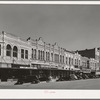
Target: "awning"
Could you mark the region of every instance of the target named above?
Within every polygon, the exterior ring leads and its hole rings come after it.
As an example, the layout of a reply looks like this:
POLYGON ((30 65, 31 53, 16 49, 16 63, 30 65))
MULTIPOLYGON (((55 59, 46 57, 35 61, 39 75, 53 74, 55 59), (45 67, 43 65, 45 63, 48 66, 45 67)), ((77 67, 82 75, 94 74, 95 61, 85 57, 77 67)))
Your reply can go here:
POLYGON ((75 68, 72 70, 79 71, 81 70, 79 68, 75 68))
POLYGON ((90 69, 86 69, 81 71, 84 73, 91 73, 91 70, 90 69))
POLYGON ((100 75, 100 72, 96 72, 96 75, 100 75))
POLYGON ((64 68, 64 69, 71 70, 79 71, 81 69, 77 68, 73 67, 75 66, 67 66, 67 64, 64 68))

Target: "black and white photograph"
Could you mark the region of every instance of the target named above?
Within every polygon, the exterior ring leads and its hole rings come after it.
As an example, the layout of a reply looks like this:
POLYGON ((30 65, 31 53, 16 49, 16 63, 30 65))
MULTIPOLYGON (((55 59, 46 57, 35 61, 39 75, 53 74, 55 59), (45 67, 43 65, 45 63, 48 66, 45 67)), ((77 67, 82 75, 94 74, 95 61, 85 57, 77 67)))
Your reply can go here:
MULTIPOLYGON (((72 89, 81 90, 100 90, 100 5, 82 5, 52 4, 24 4, 0 4, 0 89, 30 89, 34 90, 35 89, 49 89, 74 90, 72 89)), ((45 91, 45 93, 54 92, 56 91, 45 91)))

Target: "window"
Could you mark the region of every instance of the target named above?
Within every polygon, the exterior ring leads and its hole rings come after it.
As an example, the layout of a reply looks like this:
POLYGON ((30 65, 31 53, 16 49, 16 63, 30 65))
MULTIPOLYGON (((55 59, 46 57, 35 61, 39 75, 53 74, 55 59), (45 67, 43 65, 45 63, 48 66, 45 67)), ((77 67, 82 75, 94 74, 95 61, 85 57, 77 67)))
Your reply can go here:
POLYGON ((60 55, 56 54, 56 58, 57 64, 59 61, 59 56, 60 55))
POLYGON ((59 54, 58 56, 58 64, 59 62, 59 54))
POLYGON ((76 58, 75 60, 75 66, 77 63, 76 58))
POLYGON ((40 61, 40 50, 38 50, 38 58, 40 61))
POLYGON ((32 60, 33 58, 33 54, 34 56, 33 48, 32 50, 32 60))
POLYGON ((48 56, 46 51, 46 53, 46 62, 48 60, 47 58, 48 56))
POLYGON ((25 50, 25 58, 28 59, 28 50, 25 50))
POLYGON ((10 45, 8 44, 6 47, 6 56, 10 56, 11 58, 11 52, 12 50, 10 45))
POLYGON ((67 60, 68 60, 66 56, 66 63, 67 65, 67 60))
POLYGON ((53 61, 53 53, 51 53, 51 61, 53 61))
POLYGON ((62 63, 62 56, 60 54, 60 63, 62 63))
POLYGON ((44 56, 45 58, 44 50, 43 52, 43 60, 45 59, 44 56))
POLYGON ((41 51, 40 51, 40 59, 41 61, 43 59, 42 54, 43 56, 43 52, 41 51))
POLYGON ((69 65, 71 65, 71 58, 69 58, 69 65))
POLYGON ((55 61, 56 63, 56 54, 54 54, 55 61))
POLYGON ((37 55, 37 50, 35 48, 33 51, 34 59, 38 58, 36 57, 37 55))
POLYGON ((87 68, 89 68, 89 61, 87 61, 87 68))
POLYGON ((79 61, 79 67, 80 65, 80 59, 79 61))
POLYGON ((18 55, 18 49, 15 45, 13 48, 13 57, 16 57, 17 59, 18 55))
MULTIPOLYGON (((54 54, 55 62, 58 63, 59 63, 59 55, 58 54, 54 54)), ((53 54, 52 52, 52 56, 53 58, 53 54)), ((53 59, 52 58, 52 60, 53 60, 53 59)))
POLYGON ((48 51, 48 62, 50 59, 50 53, 48 51))
POLYGON ((77 66, 78 64, 78 58, 77 60, 77 66))
POLYGON ((96 62, 95 64, 95 69, 96 67, 96 62))
POLYGON ((21 58, 25 59, 24 58, 24 49, 21 49, 21 58))
POLYGON ((73 66, 73 57, 71 62, 72 64, 73 66))
POLYGON ((1 44, 0 46, 0 56, 1 54, 1 44))
POLYGON ((64 62, 64 55, 63 57, 63 64, 64 62))

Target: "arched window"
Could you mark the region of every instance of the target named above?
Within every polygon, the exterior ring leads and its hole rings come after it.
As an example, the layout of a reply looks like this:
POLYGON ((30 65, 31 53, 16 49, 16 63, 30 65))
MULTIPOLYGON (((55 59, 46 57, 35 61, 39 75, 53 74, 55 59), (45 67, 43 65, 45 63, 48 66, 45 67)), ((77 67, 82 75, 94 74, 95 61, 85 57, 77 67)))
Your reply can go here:
POLYGON ((11 53, 12 49, 10 45, 8 44, 6 47, 6 56, 10 56, 11 58, 11 53))
POLYGON ((13 57, 18 57, 18 49, 15 45, 13 48, 13 57))

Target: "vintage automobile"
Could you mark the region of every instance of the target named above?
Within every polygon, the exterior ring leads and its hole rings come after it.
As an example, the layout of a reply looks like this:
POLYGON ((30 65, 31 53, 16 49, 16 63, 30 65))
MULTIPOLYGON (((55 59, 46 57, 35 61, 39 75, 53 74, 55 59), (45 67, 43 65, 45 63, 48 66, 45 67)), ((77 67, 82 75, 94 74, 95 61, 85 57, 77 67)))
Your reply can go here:
POLYGON ((23 76, 19 78, 18 79, 17 83, 15 83, 15 85, 20 84, 26 83, 30 83, 35 84, 40 82, 37 76, 33 75, 29 75, 27 76, 23 76))

